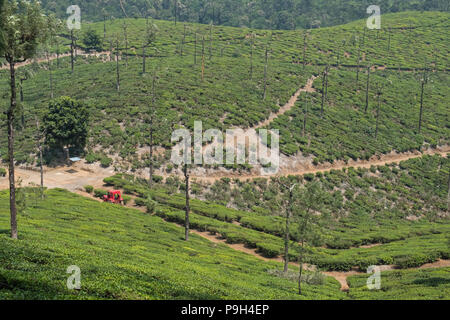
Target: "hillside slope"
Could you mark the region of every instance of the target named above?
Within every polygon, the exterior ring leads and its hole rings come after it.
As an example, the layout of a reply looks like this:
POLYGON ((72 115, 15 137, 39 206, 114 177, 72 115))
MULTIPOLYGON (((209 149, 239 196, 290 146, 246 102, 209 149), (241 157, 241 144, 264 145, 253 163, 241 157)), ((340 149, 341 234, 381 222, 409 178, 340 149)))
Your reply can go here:
MULTIPOLYGON (((8 220, 7 192, 0 192, 0 299, 84 299, 88 298, 103 299, 296 299, 296 281, 285 279, 269 274, 269 270, 280 269, 282 264, 261 261, 244 253, 236 252, 223 245, 217 245, 193 234, 189 242, 183 241, 183 229, 138 211, 93 201, 60 189, 54 189, 46 193, 47 198, 43 202, 30 200, 29 209, 19 216, 19 241, 13 241, 8 238, 8 220), (66 287, 67 277, 66 268, 75 264, 81 268, 82 288, 77 291, 69 291, 66 287)), ((328 277, 323 285, 305 285, 305 295, 301 298, 312 299, 342 299, 346 296, 339 291, 339 283, 328 277)))

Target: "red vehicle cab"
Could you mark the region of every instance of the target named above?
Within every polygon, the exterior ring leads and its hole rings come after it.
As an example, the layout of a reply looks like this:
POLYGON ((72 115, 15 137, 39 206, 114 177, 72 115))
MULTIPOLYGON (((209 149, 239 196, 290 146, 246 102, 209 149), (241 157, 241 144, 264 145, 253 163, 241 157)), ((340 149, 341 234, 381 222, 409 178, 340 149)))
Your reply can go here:
POLYGON ((123 200, 124 201, 122 197, 121 191, 117 190, 113 190, 108 192, 108 195, 104 195, 103 198, 104 202, 107 202, 115 204, 123 204, 123 200))

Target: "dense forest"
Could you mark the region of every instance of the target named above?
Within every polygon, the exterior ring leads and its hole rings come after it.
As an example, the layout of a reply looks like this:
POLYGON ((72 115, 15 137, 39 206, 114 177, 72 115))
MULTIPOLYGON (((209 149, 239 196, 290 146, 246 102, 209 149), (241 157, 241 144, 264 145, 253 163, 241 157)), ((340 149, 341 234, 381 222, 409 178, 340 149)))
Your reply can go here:
POLYGON ((90 21, 99 21, 105 19, 128 17, 151 17, 156 19, 173 20, 240 27, 246 27, 262 29, 287 29, 324 27, 342 24, 368 16, 365 9, 371 5, 379 5, 382 13, 397 12, 410 10, 421 11, 449 11, 449 2, 445 0, 366 0, 360 1, 346 0, 206 0, 90 0, 41 0, 43 7, 50 11, 54 12, 60 17, 66 17, 67 7, 75 3, 81 7, 82 19, 90 21))

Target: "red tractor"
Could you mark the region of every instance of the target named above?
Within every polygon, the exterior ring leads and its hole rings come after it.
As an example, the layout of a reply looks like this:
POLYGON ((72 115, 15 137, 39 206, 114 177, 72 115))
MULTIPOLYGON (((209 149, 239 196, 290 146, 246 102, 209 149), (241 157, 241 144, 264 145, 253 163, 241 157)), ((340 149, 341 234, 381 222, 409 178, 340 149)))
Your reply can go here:
POLYGON ((113 190, 108 192, 108 195, 104 195, 103 198, 104 202, 107 202, 115 204, 119 204, 123 205, 124 203, 124 201, 122 197, 121 191, 117 190, 113 190))

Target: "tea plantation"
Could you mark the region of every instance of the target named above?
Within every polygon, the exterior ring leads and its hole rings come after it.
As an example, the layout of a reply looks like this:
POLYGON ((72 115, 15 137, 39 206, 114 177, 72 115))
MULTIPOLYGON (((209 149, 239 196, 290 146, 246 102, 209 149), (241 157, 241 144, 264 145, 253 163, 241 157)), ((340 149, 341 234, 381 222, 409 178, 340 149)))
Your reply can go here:
MULTIPOLYGON (((183 240, 183 229, 137 210, 101 203, 58 189, 47 191, 45 201, 31 202, 28 209, 19 216, 20 236, 18 241, 11 241, 8 235, 9 221, 8 194, 4 191, 0 192, 0 299, 298 299, 295 279, 291 280, 272 275, 271 271, 281 268, 279 263, 263 262, 246 254, 235 251, 223 245, 217 245, 193 234, 189 243, 183 240), (81 270, 81 290, 69 291, 66 286, 67 278, 66 268, 76 264, 81 270)), ((305 285, 305 299, 344 299, 346 295, 339 291, 339 283, 328 277, 322 285, 305 285)))
MULTIPOLYGON (((95 30, 103 40, 103 50, 110 51, 101 59, 78 56, 73 75, 68 57, 51 62, 54 97, 67 95, 85 102, 91 109, 91 126, 89 143, 84 155, 93 162, 103 159, 106 167, 114 160, 125 160, 125 169, 137 169, 146 166, 145 153, 137 152, 149 142, 149 124, 145 117, 155 107, 158 126, 155 135, 155 144, 169 148, 171 131, 181 125, 192 129, 195 120, 203 121, 204 130, 211 128, 252 127, 264 120, 286 103, 293 94, 315 75, 315 93, 300 96, 295 107, 268 126, 281 131, 281 151, 289 156, 301 152, 304 156, 313 155, 316 163, 339 160, 364 159, 394 150, 400 152, 447 144, 450 137, 448 105, 445 98, 448 94, 447 24, 449 13, 435 12, 413 13, 385 14, 382 29, 364 31, 365 19, 346 25, 307 31, 267 31, 195 24, 175 24, 165 21, 148 21, 157 25, 156 39, 146 49, 146 74, 143 73, 142 49, 147 23, 145 19, 118 19, 106 22, 106 34, 103 38, 103 23, 88 24, 84 28, 95 30), (425 86, 422 131, 418 132, 422 77, 425 68, 428 81, 425 86), (323 74, 325 64, 330 65, 323 116, 320 111, 323 74), (368 95, 368 107, 365 113, 367 65, 372 66, 368 95), (120 92, 116 90, 116 52, 119 56, 120 92), (266 47, 268 51, 267 79, 264 75, 266 47), (382 89, 379 112, 377 94, 379 85, 382 89), (125 43, 124 23, 127 35, 125 43)), ((17 135, 17 162, 34 163, 34 114, 45 115, 50 97, 50 76, 47 63, 26 67, 34 72, 34 76, 23 82, 23 118, 18 114, 18 128, 23 128, 17 135)), ((0 86, 3 92, 8 92, 8 72, 0 71, 0 86)), ((63 29, 60 36, 60 51, 67 51, 68 35, 63 29)), ((5 155, 6 135, 0 135, 0 153, 5 155)), ((0 99, 0 106, 5 109, 9 98, 6 93, 0 99)), ((82 39, 84 30, 75 36, 82 39)), ((53 155, 47 154, 48 162, 53 155)))

